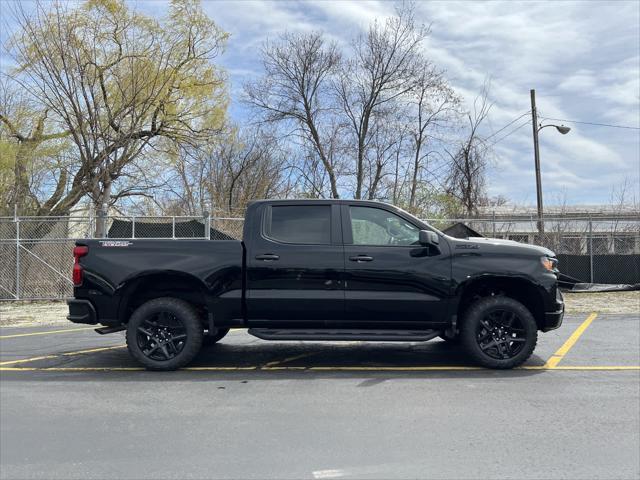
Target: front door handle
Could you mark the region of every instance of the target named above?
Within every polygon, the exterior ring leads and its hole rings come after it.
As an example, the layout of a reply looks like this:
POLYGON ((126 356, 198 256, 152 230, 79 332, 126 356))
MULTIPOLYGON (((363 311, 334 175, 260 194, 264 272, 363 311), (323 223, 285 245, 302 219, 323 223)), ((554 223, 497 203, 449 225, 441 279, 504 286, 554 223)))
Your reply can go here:
POLYGON ((256 261, 257 260, 268 261, 274 261, 279 260, 279 256, 274 254, 264 254, 255 256, 256 261))
POLYGON ((366 255, 356 255, 358 256, 353 256, 349 257, 350 262, 351 261, 358 262, 370 262, 374 260, 374 258, 370 256, 366 255))

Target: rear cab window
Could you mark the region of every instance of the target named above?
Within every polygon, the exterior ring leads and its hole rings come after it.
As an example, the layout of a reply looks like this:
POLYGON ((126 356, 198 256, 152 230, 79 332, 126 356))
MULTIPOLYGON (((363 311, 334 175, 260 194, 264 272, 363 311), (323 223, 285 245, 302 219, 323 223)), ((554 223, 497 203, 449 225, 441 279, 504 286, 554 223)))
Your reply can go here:
POLYGON ((331 245, 331 205, 272 205, 269 211, 264 224, 264 236, 268 239, 283 243, 319 245, 331 245))

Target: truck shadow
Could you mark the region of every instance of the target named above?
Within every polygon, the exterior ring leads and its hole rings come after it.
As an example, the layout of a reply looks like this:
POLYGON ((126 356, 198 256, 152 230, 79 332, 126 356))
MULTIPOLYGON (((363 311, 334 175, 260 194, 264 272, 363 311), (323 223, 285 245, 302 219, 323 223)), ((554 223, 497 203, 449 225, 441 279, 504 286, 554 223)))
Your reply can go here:
MULTIPOLYGON (((386 372, 407 375, 428 375, 436 372, 451 373, 458 377, 462 373, 494 372, 499 374, 505 371, 483 369, 475 365, 460 346, 441 341, 418 343, 334 342, 303 342, 287 343, 257 342, 245 347, 227 344, 220 344, 204 349, 189 367, 224 366, 260 366, 262 370, 287 372, 302 371, 315 375, 325 373, 332 374, 354 372, 360 374, 369 372, 374 373, 386 372)), ((546 361, 535 354, 525 363, 529 367, 542 367, 546 361)), ((543 372, 544 370, 512 370, 526 376, 543 372)))
POLYGON ((85 380, 89 378, 103 381, 183 381, 187 379, 191 381, 263 381, 283 379, 299 379, 363 378, 358 387, 370 387, 388 380, 414 378, 508 378, 529 377, 546 371, 534 368, 544 366, 544 360, 535 354, 524 364, 534 369, 495 370, 481 369, 474 365, 459 346, 440 341, 419 343, 317 342, 264 342, 248 337, 227 343, 223 342, 203 349, 193 362, 185 369, 173 372, 153 372, 141 370, 124 348, 70 357, 60 356, 20 366, 35 368, 12 375, 3 372, 3 380, 36 376, 40 380, 52 379, 85 380))

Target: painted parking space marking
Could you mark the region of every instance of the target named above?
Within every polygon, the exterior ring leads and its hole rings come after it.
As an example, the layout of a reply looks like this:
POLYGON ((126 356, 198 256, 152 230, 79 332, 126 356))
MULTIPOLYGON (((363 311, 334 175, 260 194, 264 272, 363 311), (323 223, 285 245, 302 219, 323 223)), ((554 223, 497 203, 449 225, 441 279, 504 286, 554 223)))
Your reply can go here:
POLYGON ((576 343, 585 331, 598 315, 596 312, 592 312, 576 329, 560 348, 549 358, 545 364, 546 367, 550 369, 556 368, 561 361, 576 343))
MULTIPOLYGON (((290 371, 325 372, 442 372, 473 371, 496 372, 496 370, 473 366, 416 366, 412 367, 390 366, 326 366, 320 367, 290 366, 272 367, 250 366, 201 366, 199 367, 185 367, 178 370, 185 371, 196 371, 227 372, 244 371, 267 372, 290 371)), ((68 372, 97 372, 144 371, 144 367, 7 367, 1 366, 0 372, 31 372, 35 371, 68 372)), ((521 366, 511 370, 530 370, 559 372, 566 371, 602 371, 609 372, 636 371, 640 372, 640 366, 571 366, 550 368, 543 366, 521 366)))
MULTIPOLYGON (((323 372, 434 372, 495 371, 472 365, 418 365, 414 366, 390 365, 329 365, 323 366, 310 364, 304 365, 285 365, 296 360, 305 359, 325 352, 321 350, 296 355, 258 365, 239 366, 209 365, 186 367, 179 370, 190 371, 230 372, 247 371, 292 372, 296 371, 323 372)), ((33 367, 26 364, 38 361, 83 355, 126 348, 125 344, 112 346, 92 348, 0 362, 0 371, 11 372, 47 371, 52 372, 109 372, 144 371, 144 367, 96 366, 79 367, 67 366, 41 366, 33 367)), ((572 334, 552 356, 542 365, 523 365, 513 370, 545 371, 549 370, 560 371, 617 372, 640 372, 640 365, 559 365, 596 318, 598 313, 593 312, 583 321, 578 326, 572 334)), ((35 332, 3 336, 0 339, 24 336, 43 335, 93 329, 93 327, 35 332)), ((244 329, 236 328, 229 333, 238 332, 244 329)))
POLYGON ((308 352, 294 356, 289 357, 281 360, 277 360, 266 363, 262 368, 271 368, 290 362, 300 359, 309 357, 320 354, 322 352, 319 351, 315 352, 308 352))
POLYGON ((14 338, 45 335, 55 334, 59 334, 78 331, 91 330, 95 329, 97 327, 83 327, 81 328, 76 328, 56 330, 51 330, 35 332, 23 333, 20 334, 2 335, 0 337, 1 340, 14 338))
POLYGON ((42 356, 28 358, 8 361, 0 362, 0 366, 12 365, 17 364, 23 363, 34 362, 40 360, 51 359, 58 358, 64 356, 75 356, 85 354, 111 350, 125 348, 127 345, 116 345, 118 346, 102 347, 82 350, 42 356))
MULTIPOLYGON (((97 326, 74 328, 55 330, 49 330, 16 334, 4 335, 0 335, 0 340, 15 338, 25 337, 46 335, 55 334, 61 334, 69 332, 73 332, 91 330, 95 330, 95 328, 99 328, 99 325, 95 325, 97 326)), ((247 329, 241 328, 231 328, 229 333, 238 333, 247 329)), ((2 328, 28 328, 26 327, 15 327, 10 326, 2 328)))
POLYGON ((23 363, 34 362, 40 360, 51 359, 59 357, 56 355, 45 355, 43 356, 34 357, 28 358, 15 360, 0 362, 0 366, 11 365, 23 363))
POLYGON ((28 372, 40 371, 63 372, 96 372, 141 371, 146 370, 142 367, 0 367, 0 372, 6 371, 7 372, 17 372, 21 371, 28 372))

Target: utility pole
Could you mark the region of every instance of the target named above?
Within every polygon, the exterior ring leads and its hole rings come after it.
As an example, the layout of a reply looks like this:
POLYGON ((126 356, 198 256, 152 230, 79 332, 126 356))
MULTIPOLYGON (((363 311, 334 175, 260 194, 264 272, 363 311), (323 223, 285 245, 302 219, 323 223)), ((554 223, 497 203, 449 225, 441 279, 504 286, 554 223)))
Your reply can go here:
POLYGON ((539 149, 538 130, 539 132, 536 106, 535 93, 535 89, 530 89, 531 101, 532 125, 533 130, 534 150, 536 182, 537 200, 537 205, 538 217, 537 226, 539 233, 544 233, 543 210, 543 204, 541 180, 540 160, 539 149))

